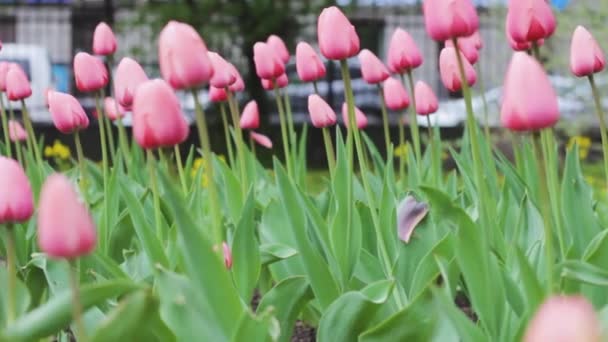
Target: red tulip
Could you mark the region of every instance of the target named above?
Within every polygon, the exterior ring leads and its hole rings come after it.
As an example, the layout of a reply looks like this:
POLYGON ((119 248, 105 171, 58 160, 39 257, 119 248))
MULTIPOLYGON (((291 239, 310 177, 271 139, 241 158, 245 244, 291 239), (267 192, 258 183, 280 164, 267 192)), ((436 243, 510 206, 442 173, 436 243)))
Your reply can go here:
POLYGON ((315 94, 311 94, 308 98, 308 109, 311 119, 312 123, 314 127, 319 128, 327 127, 335 125, 336 121, 336 115, 334 111, 319 95, 315 94))
POLYGON ((288 84, 288 78, 286 74, 281 74, 277 79, 273 81, 268 79, 261 79, 261 83, 264 89, 267 90, 273 90, 275 85, 275 83, 278 88, 283 88, 287 86, 288 84))
POLYGON ((118 103, 112 98, 107 96, 104 100, 104 109, 105 113, 109 119, 113 121, 124 117, 126 110, 118 103))
POLYGON ((596 342, 605 341, 602 335, 602 329, 600 321, 592 305, 588 300, 581 296, 565 296, 553 296, 547 299, 540 307, 531 320, 527 328, 523 341, 526 342, 545 342, 549 341, 562 342, 596 342))
POLYGON ((391 38, 388 50, 388 57, 387 64, 392 73, 399 73, 401 74, 418 67, 423 63, 422 56, 417 45, 409 33, 401 28, 397 28, 391 38))
POLYGON ((32 216, 34 208, 33 201, 33 196, 30 184, 25 172, 18 162, 12 159, 0 156, 0 173, 3 177, 0 177, 0 205, 0 224, 18 222, 25 222, 32 216))
POLYGON ((259 128, 260 122, 259 111, 257 101, 253 100, 246 105, 241 116, 240 121, 240 129, 255 129, 259 128))
POLYGON ((96 27, 94 32, 93 39, 93 52, 97 55, 110 55, 114 54, 117 48, 117 44, 116 39, 112 30, 105 22, 100 22, 96 27))
POLYGON ((359 55, 359 59, 361 66, 362 76, 365 81, 370 84, 375 84, 380 83, 384 81, 390 77, 389 73, 386 67, 378 57, 370 51, 364 48, 359 55))
POLYGON ((514 42, 519 43, 533 42, 547 38, 552 35, 556 28, 556 21, 549 4, 546 0, 513 0, 509 2, 507 17, 507 27, 508 35, 512 38, 514 42))
POLYGON ((317 30, 318 41, 322 55, 328 59, 335 60, 340 60, 352 57, 358 54, 360 47, 359 38, 354 27, 340 9, 335 6, 324 8, 318 19, 317 30))
MULTIPOLYGON (((355 122, 357 126, 359 129, 363 129, 367 127, 368 123, 368 119, 365 115, 359 108, 355 107, 355 122)), ((345 101, 342 106, 342 117, 344 124, 348 129, 349 127, 348 108, 348 107, 345 101)))
POLYGON ((120 105, 127 109, 131 108, 133 102, 133 98, 136 90, 139 85, 148 80, 147 76, 141 65, 131 58, 125 57, 120 62, 117 67, 115 75, 114 86, 115 96, 120 105))
POLYGON ((2 61, 4 62, 0 62, 0 91, 4 92, 5 90, 6 92, 6 77, 11 63, 2 61))
POLYGON ((266 148, 271 149, 273 145, 271 140, 270 139, 270 138, 265 135, 251 131, 250 134, 251 139, 258 144, 266 148))
POLYGON ((89 124, 89 120, 82 106, 76 98, 69 94, 53 91, 49 91, 48 95, 49 109, 55 127, 62 133, 67 134, 77 130, 87 128, 89 124))
POLYGON ((21 67, 17 64, 11 63, 9 67, 8 71, 6 75, 6 89, 7 97, 12 101, 16 101, 21 100, 27 98, 32 95, 32 91, 31 86, 26 74, 21 67))
POLYGON ((145 82, 138 88, 134 98, 133 109, 133 134, 138 144, 145 149, 149 149, 173 146, 182 142, 188 137, 189 132, 189 128, 181 110, 179 101, 176 95, 169 85, 164 80, 156 79, 145 82))
MULTIPOLYGON (((478 42, 475 40, 475 36, 459 38, 457 40, 458 47, 460 51, 465 57, 469 62, 470 64, 474 64, 478 61, 479 57, 479 52, 477 46, 478 42)), ((445 43, 445 47, 454 47, 453 41, 448 39, 445 43)))
POLYGON ((162 30, 159 36, 159 64, 162 77, 175 89, 187 89, 199 87, 205 84, 212 78, 214 71, 210 60, 207 53, 207 48, 203 40, 193 27, 187 24, 175 21, 170 21, 162 30))
POLYGON ((283 63, 287 63, 288 62, 290 58, 290 54, 283 40, 279 37, 275 35, 270 35, 267 40, 266 42, 275 52, 282 61, 283 63))
POLYGON ((408 107, 410 102, 408 94, 402 82, 394 78, 388 78, 384 83, 383 92, 384 90, 384 97, 386 105, 390 110, 397 111, 402 110, 408 107))
POLYGON ((262 79, 272 80, 282 75, 285 71, 285 65, 271 46, 263 42, 257 42, 254 46, 254 61, 257 75, 262 79))
MULTIPOLYGON (((443 83, 446 88, 451 91, 454 92, 461 90, 462 84, 455 47, 445 47, 440 54, 440 75, 443 83)), ((470 87, 472 85, 476 82, 476 72, 472 66, 461 52, 460 54, 464 68, 466 80, 470 87)))
POLYGON ((513 56, 505 76, 501 114, 501 121, 504 126, 515 131, 522 131, 537 130, 553 126, 559 120, 558 100, 555 92, 542 66, 534 58, 523 52, 516 52, 513 56))
POLYGON ((437 41, 445 41, 454 38, 471 36, 478 29, 479 25, 479 20, 474 6, 470 0, 423 0, 423 9, 426 29, 431 38, 437 41))
POLYGON ((296 48, 296 67, 298 75, 303 82, 314 82, 326 76, 326 70, 325 66, 315 51, 308 43, 300 42, 296 48))
POLYGON ((587 76, 602 71, 605 66, 605 57, 600 47, 590 32, 580 25, 575 30, 572 38, 570 54, 570 68, 572 73, 576 76, 580 77, 587 76))
POLYGON ((47 178, 42 187, 39 203, 38 221, 38 244, 41 251, 54 258, 60 258, 73 259, 90 253, 94 250, 97 238, 95 225, 91 216, 84 203, 82 202, 68 178, 61 174, 55 173, 47 178))
POLYGON ((108 74, 105 66, 100 59, 85 52, 79 52, 74 59, 74 75, 77 88, 82 92, 88 92, 100 90, 108 84, 108 74))
POLYGON ((20 123, 17 121, 13 120, 9 120, 8 124, 9 132, 9 137, 11 141, 16 142, 23 141, 27 140, 27 133, 20 123))
POLYGON ((232 69, 228 66, 228 62, 217 53, 213 52, 208 52, 209 58, 213 66, 214 72, 209 84, 214 87, 221 88, 225 88, 232 84, 236 81, 236 75, 232 71, 232 69))
POLYGON ((435 94, 432 89, 429 85, 422 81, 418 81, 415 86, 415 90, 416 112, 420 115, 426 115, 431 114, 436 112, 438 108, 438 100, 435 94))
POLYGON ((221 88, 216 88, 210 85, 209 90, 209 96, 211 101, 214 102, 222 102, 227 101, 227 94, 225 89, 221 88))

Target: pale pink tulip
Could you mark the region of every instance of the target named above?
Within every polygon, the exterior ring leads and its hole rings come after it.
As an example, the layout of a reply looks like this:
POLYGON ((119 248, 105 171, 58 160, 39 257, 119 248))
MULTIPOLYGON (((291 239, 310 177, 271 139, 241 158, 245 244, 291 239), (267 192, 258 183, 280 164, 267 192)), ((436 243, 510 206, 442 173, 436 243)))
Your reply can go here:
MULTIPOLYGON (((460 51, 465 57, 469 62, 470 64, 474 64, 478 61, 479 57, 479 51, 477 47, 477 42, 474 36, 459 38, 457 40, 458 47, 460 51)), ((448 40, 444 43, 446 47, 454 47, 453 40, 448 40)))
POLYGON ((394 78, 388 78, 384 83, 383 89, 385 102, 387 107, 391 110, 395 111, 399 111, 404 109, 408 107, 410 102, 408 94, 402 82, 394 78))
POLYGON ((208 52, 209 58, 213 66, 214 72, 212 77, 209 82, 210 85, 217 88, 225 88, 232 84, 236 81, 236 75, 232 71, 232 69, 228 66, 228 62, 216 52, 208 52))
POLYGON ((271 140, 270 139, 270 138, 265 135, 251 131, 250 132, 250 136, 253 141, 262 146, 266 148, 271 149, 273 145, 271 140))
POLYGON ((415 42, 409 33, 401 28, 397 28, 391 38, 388 50, 388 58, 387 62, 390 72, 402 74, 414 69, 422 65, 423 60, 419 49, 415 42))
POLYGON ((513 0, 509 2, 507 16, 507 26, 508 34, 515 42, 520 43, 533 42, 547 38, 553 34, 556 28, 556 21, 551 9, 550 4, 545 0, 513 0))
POLYGON ((326 68, 320 58, 314 50, 308 43, 300 42, 296 48, 296 67, 298 75, 303 82, 314 82, 326 76, 326 68))
POLYGON ((359 38, 354 27, 340 9, 334 5, 323 10, 318 19, 317 30, 318 41, 322 55, 327 59, 336 60, 346 59, 357 55, 360 48, 359 38))
POLYGON ((55 127, 61 132, 65 134, 71 133, 75 131, 87 128, 89 124, 89 120, 83 108, 77 99, 72 95, 55 91, 48 91, 49 110, 55 127))
POLYGON ((11 63, 2 61, 1 63, 0 61, 0 91, 4 92, 5 90, 6 92, 6 77, 11 63))
MULTIPOLYGON (((366 128, 368 124, 368 120, 366 116, 359 108, 355 107, 355 122, 358 129, 362 129, 366 128)), ((349 128, 350 124, 349 125, 348 108, 346 101, 342 106, 342 117, 344 125, 348 128, 349 128)))
POLYGON ((438 100, 435 94, 432 89, 429 85, 422 81, 418 81, 415 86, 415 90, 416 112, 420 115, 428 115, 436 112, 438 108, 438 100))
MULTIPOLYGON (((458 91, 462 89, 461 75, 459 69, 456 51, 455 47, 445 47, 440 54, 440 75, 443 83, 446 88, 451 91, 454 92, 458 91)), ((470 87, 476 82, 476 73, 474 69, 462 53, 460 54, 465 73, 466 81, 470 87)))
POLYGON ((97 55, 110 55, 114 54, 117 48, 117 44, 115 36, 111 28, 104 22, 100 22, 95 29, 93 37, 93 52, 97 55))
POLYGON ((133 98, 136 90, 139 85, 148 80, 148 78, 144 70, 139 63, 129 57, 125 57, 120 62, 116 70, 114 84, 115 97, 120 105, 127 109, 131 108, 133 102, 133 98))
POLYGON ((32 92, 31 86, 26 74, 21 67, 17 64, 11 63, 8 70, 6 77, 6 93, 9 100, 14 101, 22 100, 31 96, 32 92))
POLYGON ((109 119, 113 121, 124 117, 126 110, 118 103, 112 98, 107 96, 104 100, 104 109, 105 113, 109 119))
POLYGON ((244 108, 240 120, 240 129, 255 129, 259 128, 260 123, 260 119, 258 105, 255 100, 250 100, 244 108))
POLYGON ((243 80, 239 72, 233 64, 229 63, 228 62, 228 66, 231 71, 235 76, 236 79, 235 82, 228 87, 231 92, 239 92, 244 90, 245 89, 245 85, 243 80))
POLYGON ((270 80, 277 78, 285 72, 285 65, 272 47, 266 43, 262 42, 257 42, 254 46, 254 60, 256 72, 259 78, 270 80))
POLYGON ((13 120, 9 120, 8 124, 9 132, 9 137, 11 141, 16 142, 23 141, 27 140, 27 133, 21 124, 17 121, 13 120))
POLYGON ((74 58, 73 66, 74 68, 74 75, 77 88, 82 92, 88 92, 97 91, 105 87, 108 83, 108 74, 105 66, 99 58, 84 52, 79 52, 74 58))
POLYGON ((469 0, 423 0, 423 9, 426 29, 431 38, 437 41, 445 41, 454 38, 471 36, 478 29, 479 25, 479 20, 473 3, 469 0))
POLYGON ((359 55, 359 59, 361 66, 362 77, 367 83, 372 84, 377 84, 382 82, 389 78, 390 75, 386 67, 378 57, 369 50, 363 48, 359 55))
POLYGON ((0 156, 0 184, 0 212, 0 224, 19 222, 25 222, 32 216, 34 208, 33 201, 33 196, 30 184, 25 172, 18 162, 12 159, 2 156, 0 156))
POLYGON ((308 98, 308 110, 310 115, 311 121, 314 127, 319 128, 327 127, 335 125, 337 120, 336 115, 334 111, 325 100, 322 99, 319 95, 315 94, 311 94, 308 98))
POLYGON ((283 40, 279 37, 275 35, 270 35, 267 40, 266 43, 272 48, 282 61, 283 63, 287 63, 288 62, 290 58, 290 54, 283 40))
POLYGON ((590 32, 580 25, 575 30, 572 38, 570 54, 570 67, 571 71, 575 76, 582 77, 597 73, 603 70, 606 64, 604 55, 602 50, 590 32))

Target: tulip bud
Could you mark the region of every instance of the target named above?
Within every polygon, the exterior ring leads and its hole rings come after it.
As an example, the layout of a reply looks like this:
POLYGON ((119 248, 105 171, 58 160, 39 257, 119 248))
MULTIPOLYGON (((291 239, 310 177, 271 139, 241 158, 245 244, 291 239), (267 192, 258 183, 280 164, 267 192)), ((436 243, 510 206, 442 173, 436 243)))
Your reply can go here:
POLYGON ((454 38, 471 36, 478 29, 479 25, 479 20, 474 6, 470 0, 423 0, 423 9, 426 29, 431 38, 437 41, 445 41, 454 38))
POLYGON ((224 260, 226 268, 230 270, 232 266, 233 262, 232 254, 230 249, 227 243, 225 242, 222 243, 223 248, 224 260))
POLYGON ((132 105, 135 92, 139 85, 148 80, 147 76, 141 65, 131 58, 125 57, 120 62, 117 67, 115 74, 114 86, 115 96, 119 104, 125 108, 130 109, 132 105))
POLYGON ((75 81, 76 80, 76 87, 82 92, 90 92, 99 90, 105 87, 108 83, 108 74, 105 66, 100 59, 85 52, 80 52, 75 56, 73 64, 75 81))
POLYGON ((97 55, 111 55, 115 53, 117 46, 116 39, 112 30, 105 22, 100 22, 96 27, 94 32, 93 39, 93 52, 97 55))
MULTIPOLYGON (((456 92, 462 89, 461 77, 455 47, 445 47, 440 54, 440 76, 445 87, 452 92, 456 92)), ((460 53, 465 73, 466 80, 469 86, 472 86, 476 81, 476 73, 474 69, 462 53, 460 53)))
POLYGON ((11 101, 15 101, 22 100, 31 96, 32 92, 31 86, 26 74, 21 67, 17 64, 11 63, 8 70, 6 77, 6 90, 7 96, 11 101))
POLYGON ((19 222, 25 222, 33 215, 33 196, 30 184, 25 172, 18 162, 12 159, 0 156, 0 173, 3 177, 0 177, 0 205, 0 224, 19 222))
POLYGON ((422 65, 423 59, 418 47, 409 33, 401 28, 397 28, 391 38, 388 50, 388 58, 387 63, 391 72, 402 74, 408 71, 416 68, 422 65))
MULTIPOLYGON (((360 108, 355 107, 355 123, 358 129, 362 129, 366 128, 368 124, 368 120, 364 113, 359 109, 360 108)), ((345 102, 342 106, 342 118, 345 126, 348 128, 350 127, 349 120, 347 103, 345 102)))
POLYGON ((245 85, 243 80, 240 74, 234 65, 228 62, 228 66, 231 71, 235 76, 236 77, 236 81, 227 88, 232 92, 239 92, 244 90, 245 89, 245 85))
POLYGON ((228 65, 228 62, 217 53, 213 52, 208 52, 209 58, 213 66, 214 72, 209 84, 214 87, 219 88, 225 88, 232 84, 236 81, 236 76, 228 65))
POLYGON ((389 73, 386 67, 378 57, 369 50, 363 49, 359 55, 359 59, 361 66, 362 76, 365 81, 370 84, 375 84, 380 83, 384 81, 390 77, 389 73))
POLYGON ((254 132, 255 131, 250 131, 250 137, 253 141, 262 146, 268 149, 271 149, 273 145, 272 142, 269 137, 266 136, 262 134, 254 132))
POLYGON ((89 124, 89 120, 82 106, 76 98, 69 94, 54 91, 50 91, 48 95, 49 109, 55 127, 62 133, 67 134, 77 130, 87 128, 89 124))
POLYGON ((123 118, 125 114, 125 109, 111 97, 106 97, 104 100, 104 109, 105 113, 110 120, 112 121, 123 118))
POLYGON ((257 74, 259 78, 270 80, 277 78, 285 72, 285 66, 271 46, 263 42, 257 42, 254 46, 254 61, 257 74))
POLYGON ((553 34, 556 28, 556 21, 549 4, 546 0, 518 0, 509 2, 507 16, 507 25, 508 35, 517 43, 530 43, 547 38, 553 34))
POLYGON ((2 61, 4 62, 0 62, 0 91, 4 92, 5 90, 6 92, 6 77, 11 63, 2 61))
POLYGON ((8 124, 9 132, 9 137, 11 141, 16 142, 23 141, 27 140, 27 133, 20 123, 17 121, 13 120, 9 120, 8 124))
POLYGON ((325 66, 315 51, 308 43, 300 42, 296 48, 296 67, 298 75, 303 82, 314 82, 326 76, 326 70, 325 66))
MULTIPOLYGON (((468 37, 458 38, 457 42, 459 50, 463 55, 469 62, 470 64, 474 64, 478 61, 479 57, 479 52, 477 46, 478 42, 475 40, 475 36, 471 35, 473 36, 468 37)), ((449 40, 445 42, 445 47, 454 47, 453 40, 449 40)))
POLYGON ((406 109, 409 105, 409 97, 405 88, 402 82, 394 78, 388 78, 384 83, 383 89, 385 102, 387 107, 393 111, 397 111, 406 109))
POLYGON ((222 102, 227 101, 227 94, 225 89, 221 88, 216 88, 210 85, 209 90, 209 96, 211 101, 214 102, 222 102))
POLYGON ((240 121, 240 129, 255 129, 259 128, 260 122, 259 111, 257 101, 253 100, 246 105, 241 116, 240 121))
POLYGON ((331 126, 335 125, 336 121, 336 115, 334 111, 319 95, 315 94, 311 94, 308 98, 308 109, 311 119, 313 126, 317 128, 322 128, 331 126))
POLYGON ((321 52, 327 59, 336 60, 343 60, 358 54, 360 47, 359 38, 354 27, 347 18, 342 11, 335 6, 331 6, 323 10, 318 19, 317 30, 318 40, 321 52))
POLYGON ((275 35, 270 35, 268 38, 266 43, 272 48, 283 63, 285 63, 289 62, 290 56, 290 54, 283 40, 279 37, 275 35))
POLYGON ((603 52, 591 33, 581 26, 578 26, 575 30, 572 38, 570 54, 570 69, 575 76, 582 77, 587 76, 602 71, 605 66, 605 60, 603 52))
POLYGON ((418 81, 415 86, 415 90, 416 112, 420 115, 428 115, 436 112, 438 108, 438 100, 435 94, 432 89, 429 85, 422 81, 418 81))

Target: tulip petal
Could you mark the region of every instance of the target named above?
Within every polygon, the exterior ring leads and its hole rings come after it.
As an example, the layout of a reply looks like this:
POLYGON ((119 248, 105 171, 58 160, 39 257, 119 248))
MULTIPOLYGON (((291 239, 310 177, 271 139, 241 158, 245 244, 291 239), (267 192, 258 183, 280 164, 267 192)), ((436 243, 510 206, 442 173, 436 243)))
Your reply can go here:
POLYGON ((411 237, 416 227, 425 217, 429 210, 428 204, 423 202, 419 202, 411 195, 407 195, 401 202, 397 210, 397 229, 399 238, 406 243, 409 243, 411 237))

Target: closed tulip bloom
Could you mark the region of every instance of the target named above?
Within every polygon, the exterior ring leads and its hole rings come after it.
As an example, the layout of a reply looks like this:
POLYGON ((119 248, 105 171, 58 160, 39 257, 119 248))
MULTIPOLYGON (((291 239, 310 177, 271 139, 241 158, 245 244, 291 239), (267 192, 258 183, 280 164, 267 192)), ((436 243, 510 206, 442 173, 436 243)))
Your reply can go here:
POLYGON ((278 78, 273 81, 274 80, 265 79, 261 79, 261 83, 264 89, 267 90, 273 90, 275 85, 275 83, 278 88, 283 88, 287 86, 289 81, 288 82, 288 78, 286 74, 281 74, 278 78))
POLYGON ((6 77, 6 93, 9 100, 14 101, 22 100, 31 96, 32 92, 31 86, 26 74, 21 67, 17 64, 11 63, 8 70, 6 77))
POLYGON ((8 124, 9 132, 9 136, 10 140, 14 142, 25 141, 27 138, 27 133, 21 124, 17 121, 13 120, 9 120, 8 124))
MULTIPOLYGON (((446 88, 451 91, 454 92, 458 91, 462 89, 462 84, 455 47, 445 47, 440 54, 440 75, 443 83, 446 88)), ((462 53, 460 53, 464 68, 466 80, 469 86, 473 85, 476 81, 476 73, 474 69, 462 53)))
POLYGON ((420 115, 428 115, 436 112, 438 108, 438 100, 435 94, 432 89, 429 85, 422 81, 418 81, 415 86, 415 90, 416 112, 420 115))
POLYGON ((233 259, 232 254, 230 248, 226 242, 225 241, 222 243, 224 259, 225 265, 227 269, 231 269, 233 263, 233 259))
POLYGON ((478 29, 479 25, 479 20, 474 6, 470 0, 423 0, 423 9, 426 29, 431 38, 437 41, 445 41, 454 38, 471 36, 478 29))
POLYGON ((340 60, 355 56, 359 53, 360 45, 359 38, 354 27, 340 9, 334 5, 323 10, 318 19, 317 30, 318 41, 322 55, 327 59, 336 60, 340 60))
POLYGON ((106 97, 104 100, 104 109, 105 113, 110 120, 114 121, 114 120, 123 118, 125 114, 126 110, 118 103, 111 97, 106 97))
POLYGON ((116 98, 119 104, 125 108, 130 109, 132 105, 135 92, 138 86, 149 79, 148 78, 144 70, 139 63, 129 57, 125 57, 119 63, 115 73, 114 88, 116 98))
POLYGON ((188 137, 189 131, 189 127, 182 113, 179 101, 176 95, 169 85, 165 81, 158 79, 143 82, 137 90, 133 105, 133 133, 136 141, 142 148, 149 149, 173 146, 182 142, 188 137))
POLYGON ((40 195, 38 217, 38 244, 41 251, 54 258, 60 258, 73 259, 90 253, 94 250, 96 243, 96 228, 90 213, 79 197, 69 179, 62 174, 56 173, 49 176, 43 184, 40 195))
POLYGON ((385 101, 386 105, 390 110, 397 111, 405 109, 409 106, 410 100, 407 92, 402 82, 394 78, 390 78, 385 81, 383 86, 384 96, 385 101))
MULTIPOLYGON (((470 64, 474 64, 478 61, 479 57, 479 51, 477 47, 477 43, 473 35, 469 37, 458 38, 457 43, 460 51, 463 55, 469 62, 470 64)), ((445 42, 445 47, 454 47, 453 40, 449 40, 445 42)))
POLYGON ((245 89, 245 85, 243 80, 239 72, 233 64, 229 63, 228 62, 228 66, 231 71, 235 76, 236 79, 235 82, 228 87, 230 91, 235 92, 239 92, 244 90, 245 89))
POLYGON ((252 131, 251 130, 250 135, 251 139, 258 144, 268 149, 271 149, 273 145, 272 142, 268 136, 252 131))
POLYGON ((326 70, 325 66, 316 52, 308 43, 301 42, 296 45, 296 67, 299 78, 304 82, 314 82, 326 76, 326 70))
POLYGON ((389 43, 387 64, 391 72, 402 74, 408 71, 416 68, 422 65, 423 60, 419 49, 415 42, 409 33, 401 28, 397 28, 393 34, 389 43))
POLYGON ((193 27, 187 24, 175 21, 170 21, 162 30, 159 36, 159 62, 161 74, 164 80, 170 84, 174 89, 187 89, 199 87, 207 83, 212 77, 214 72, 212 64, 207 53, 207 48, 203 40, 193 27))
POLYGON ((72 95, 51 90, 48 94, 49 110, 55 127, 61 132, 65 134, 88 127, 89 123, 89 120, 83 108, 77 99, 72 95))
POLYGON ((105 87, 108 83, 108 74, 105 66, 99 58, 84 52, 79 52, 74 59, 74 76, 76 81, 76 85, 79 90, 83 92, 90 92, 99 90, 105 87))
POLYGON ((519 42, 514 40, 514 39, 511 35, 510 23, 508 19, 506 22, 506 34, 509 44, 514 51, 526 51, 532 48, 532 42, 527 41, 523 41, 519 42))
POLYGON ((565 296, 553 296, 549 298, 541 305, 528 325, 523 341, 526 342, 596 342, 605 341, 602 336, 602 329, 600 321, 592 305, 588 300, 581 296, 565 296))
POLYGON ((257 101, 253 100, 248 102, 244 109, 240 119, 240 129, 255 129, 259 128, 260 122, 259 111, 257 101))
POLYGON ((11 63, 7 62, 0 62, 0 91, 4 92, 5 90, 6 92, 6 77, 11 63))
POLYGON ((549 4, 546 0, 515 0, 509 2, 507 17, 507 27, 508 33, 513 40, 518 43, 533 42, 547 38, 553 34, 556 28, 556 21, 549 4))
POLYGON ((390 75, 386 67, 378 57, 369 50, 363 49, 359 55, 359 59, 361 66, 362 76, 365 81, 370 84, 377 84, 382 82, 389 78, 390 75))
POLYGON ((287 63, 288 62, 290 58, 290 54, 283 40, 279 37, 275 35, 270 35, 267 40, 266 43, 272 48, 283 63, 287 63))
POLYGON ((263 42, 258 42, 254 44, 254 60, 256 72, 259 78, 264 79, 271 80, 280 76, 285 72, 285 65, 271 46, 263 42))
POLYGON ((111 28, 104 22, 100 22, 96 27, 94 32, 93 39, 93 52, 97 55, 110 55, 114 54, 117 48, 117 44, 115 36, 111 28))
POLYGON ((570 54, 570 69, 573 74, 579 77, 587 76, 602 71, 605 66, 605 57, 599 45, 590 32, 580 25, 575 30, 572 38, 570 54))
POLYGON ((209 96, 211 101, 214 102, 222 102, 227 101, 227 94, 225 89, 223 88, 216 88, 210 85, 209 90, 209 96))
MULTIPOLYGON (((362 129, 366 128, 368 124, 368 120, 366 116, 359 108, 355 107, 355 122, 358 128, 362 129)), ((345 101, 342 106, 342 117, 344 124, 348 129, 349 127, 348 107, 345 101)))
POLYGON ((12 159, 2 156, 0 156, 0 184, 0 212, 0 224, 19 222, 25 222, 33 215, 33 196, 30 184, 25 172, 18 162, 12 159))
POLYGON ((312 123, 314 127, 319 128, 327 127, 335 125, 337 119, 334 111, 325 100, 322 99, 319 95, 315 94, 311 94, 308 98, 308 109, 311 119, 312 123))
POLYGON ((213 52, 208 52, 208 55, 213 66, 214 72, 212 77, 209 82, 211 86, 219 88, 223 88, 227 87, 232 84, 236 81, 236 76, 228 65, 228 62, 217 53, 213 52))
POLYGON ((501 113, 501 121, 504 126, 515 131, 523 131, 538 130, 552 126, 559 120, 558 100, 555 92, 542 66, 535 59, 524 52, 515 52, 512 58, 505 77, 501 113))

